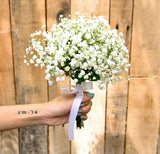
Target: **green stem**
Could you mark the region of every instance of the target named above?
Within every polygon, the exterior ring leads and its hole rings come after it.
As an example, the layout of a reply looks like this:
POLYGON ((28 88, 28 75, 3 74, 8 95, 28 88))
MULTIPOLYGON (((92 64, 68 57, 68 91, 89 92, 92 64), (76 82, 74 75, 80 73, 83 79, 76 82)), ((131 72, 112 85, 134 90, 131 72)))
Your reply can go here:
POLYGON ((76 120, 76 127, 80 129, 83 127, 84 127, 84 122, 79 118, 81 117, 77 117, 76 120))

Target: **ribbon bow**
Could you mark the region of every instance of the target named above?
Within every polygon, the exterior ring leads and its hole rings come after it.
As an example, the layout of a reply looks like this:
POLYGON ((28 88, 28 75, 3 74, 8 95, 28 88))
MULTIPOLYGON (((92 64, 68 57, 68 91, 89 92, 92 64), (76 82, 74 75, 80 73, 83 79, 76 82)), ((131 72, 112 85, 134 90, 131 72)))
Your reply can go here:
POLYGON ((93 87, 92 82, 82 82, 84 83, 73 85, 65 86, 61 88, 62 92, 65 94, 76 94, 76 96, 73 103, 70 114, 69 119, 69 123, 68 134, 69 140, 73 140, 74 138, 74 126, 78 111, 80 105, 84 95, 83 92, 84 91, 88 90, 93 89, 93 87), (76 88, 72 91, 68 91, 67 88, 67 87, 71 87, 76 88))

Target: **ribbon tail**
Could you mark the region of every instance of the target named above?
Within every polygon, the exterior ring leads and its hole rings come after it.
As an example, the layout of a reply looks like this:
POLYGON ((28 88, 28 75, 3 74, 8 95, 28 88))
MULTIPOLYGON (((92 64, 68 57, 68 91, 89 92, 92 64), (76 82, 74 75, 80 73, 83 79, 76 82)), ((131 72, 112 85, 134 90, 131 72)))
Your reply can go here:
POLYGON ((69 118, 69 123, 68 134, 69 140, 73 140, 74 138, 74 126, 78 111, 80 105, 84 95, 83 92, 80 92, 76 93, 76 98, 74 100, 71 110, 69 118))

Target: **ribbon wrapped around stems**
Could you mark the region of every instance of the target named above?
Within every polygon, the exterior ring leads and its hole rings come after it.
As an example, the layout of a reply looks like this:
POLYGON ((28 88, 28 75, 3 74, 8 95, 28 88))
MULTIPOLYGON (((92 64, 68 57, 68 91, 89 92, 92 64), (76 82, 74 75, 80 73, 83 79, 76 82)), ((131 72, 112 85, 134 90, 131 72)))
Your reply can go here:
POLYGON ((76 94, 76 96, 73 103, 70 114, 69 119, 69 123, 68 134, 69 140, 73 140, 74 138, 74 126, 78 111, 84 95, 83 92, 84 91, 93 89, 93 87, 92 82, 82 82, 81 84, 71 85, 62 87, 62 89, 61 89, 64 94, 76 94), (76 88, 72 91, 68 91, 67 89, 68 87, 71 87, 76 88))

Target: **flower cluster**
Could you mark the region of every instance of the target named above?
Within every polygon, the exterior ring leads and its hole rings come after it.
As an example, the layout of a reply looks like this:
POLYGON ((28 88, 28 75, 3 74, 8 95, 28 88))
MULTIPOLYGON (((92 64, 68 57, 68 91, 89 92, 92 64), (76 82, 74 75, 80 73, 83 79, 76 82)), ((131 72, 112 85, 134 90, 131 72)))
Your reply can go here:
POLYGON ((87 16, 81 16, 77 13, 73 19, 60 17, 61 23, 57 24, 59 25, 54 24, 48 33, 44 25, 40 31, 36 31, 35 33, 31 34, 31 40, 30 46, 26 49, 26 53, 24 62, 28 65, 30 63, 45 69, 46 76, 45 77, 49 82, 51 86, 55 78, 57 82, 58 81, 65 81, 65 76, 70 76, 76 83, 80 83, 87 80, 92 81, 98 81, 101 89, 105 88, 105 83, 113 83, 122 80, 122 71, 128 71, 129 64, 128 63, 129 52, 125 45, 124 46, 125 41, 121 38, 122 34, 115 29, 111 30, 107 20, 105 20, 102 16, 90 18, 87 16))

